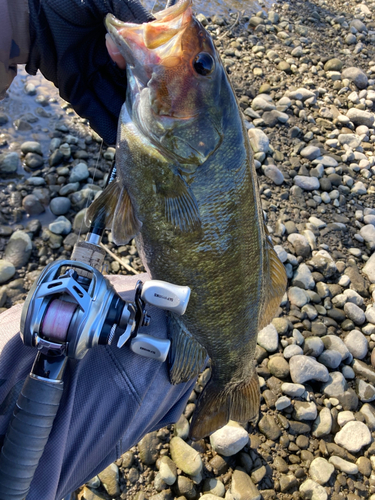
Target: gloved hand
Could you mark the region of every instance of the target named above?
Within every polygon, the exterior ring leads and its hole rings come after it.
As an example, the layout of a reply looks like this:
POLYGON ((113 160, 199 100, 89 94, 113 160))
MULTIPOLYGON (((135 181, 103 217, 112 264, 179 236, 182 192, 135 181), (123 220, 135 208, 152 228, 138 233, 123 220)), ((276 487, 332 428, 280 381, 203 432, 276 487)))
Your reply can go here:
POLYGON ((107 12, 126 22, 142 23, 152 20, 153 16, 145 10, 138 0, 29 0, 31 45, 29 59, 26 69, 29 74, 36 74, 38 68, 45 77, 58 87, 61 97, 70 103, 76 112, 81 116, 88 119, 92 128, 109 144, 116 143, 117 123, 121 107, 125 99, 126 81, 126 73, 111 60, 105 45, 105 33, 104 18, 107 12))

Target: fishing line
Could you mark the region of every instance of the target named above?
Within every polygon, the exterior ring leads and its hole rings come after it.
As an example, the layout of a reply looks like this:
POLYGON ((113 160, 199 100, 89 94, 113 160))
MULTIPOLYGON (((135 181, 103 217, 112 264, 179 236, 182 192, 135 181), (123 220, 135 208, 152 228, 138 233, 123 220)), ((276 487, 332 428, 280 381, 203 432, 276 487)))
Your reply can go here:
MULTIPOLYGON (((94 183, 97 169, 98 168, 99 160, 101 156, 103 144, 103 139, 101 139, 100 147, 99 152, 97 159, 97 161, 94 168, 93 181, 94 183)), ((77 241, 79 241, 79 239, 81 235, 82 230, 85 218, 86 217, 83 217, 81 222, 81 226, 80 227, 77 241)), ((89 205, 89 201, 88 197, 86 201, 86 206, 84 207, 87 211, 87 209, 89 205)))

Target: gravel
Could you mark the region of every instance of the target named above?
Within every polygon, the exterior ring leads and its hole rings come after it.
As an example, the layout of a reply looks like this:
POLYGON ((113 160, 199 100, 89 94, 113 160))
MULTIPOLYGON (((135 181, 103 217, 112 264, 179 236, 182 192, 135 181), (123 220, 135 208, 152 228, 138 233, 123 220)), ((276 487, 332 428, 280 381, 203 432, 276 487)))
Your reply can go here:
MULTIPOLYGON (((246 5, 236 25, 236 14, 201 19, 215 39, 239 101, 254 154, 261 200, 270 233, 288 276, 288 288, 279 309, 277 318, 257 335, 256 367, 261 383, 261 400, 258 424, 232 423, 196 444, 188 440, 189 423, 196 400, 209 376, 200 378, 178 423, 150 434, 116 461, 105 476, 101 473, 80 491, 81 498, 111 497, 117 500, 217 500, 282 499, 311 498, 315 500, 371 498, 375 493, 374 464, 375 410, 375 304, 375 124, 375 36, 374 1, 348 2, 341 0, 302 2, 291 0, 253 14, 246 5)), ((40 76, 30 77, 21 71, 1 109, 0 166, 0 310, 24 301, 30 287, 45 266, 59 258, 70 258, 73 244, 89 230, 83 221, 87 206, 104 186, 116 149, 100 145, 100 140, 40 76), (21 260, 14 264, 11 250, 16 238, 21 260), (13 94, 23 102, 22 110, 11 104, 13 94), (18 240, 13 234, 27 235, 18 240)), ((144 269, 133 241, 117 249, 107 233, 102 242, 137 273, 144 269)), ((104 262, 111 274, 130 273, 109 255, 104 262)))

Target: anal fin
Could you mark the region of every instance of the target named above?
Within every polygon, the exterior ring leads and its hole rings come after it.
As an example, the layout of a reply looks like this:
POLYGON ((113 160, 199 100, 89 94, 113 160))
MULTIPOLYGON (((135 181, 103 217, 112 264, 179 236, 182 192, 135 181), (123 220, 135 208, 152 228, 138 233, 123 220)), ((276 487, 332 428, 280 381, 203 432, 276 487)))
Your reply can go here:
POLYGON ((279 259, 273 247, 267 244, 264 251, 266 254, 264 261, 264 270, 263 274, 266 280, 264 285, 267 292, 259 326, 259 330, 260 330, 269 324, 272 320, 276 313, 286 289, 287 279, 285 268, 279 259))
POLYGON ((213 376, 199 397, 197 404, 190 426, 190 438, 194 440, 198 440, 211 434, 225 425, 231 420, 244 423, 250 421, 255 422, 258 418, 260 403, 260 390, 258 377, 255 370, 249 380, 242 382, 235 386, 224 386, 217 380, 213 376))
POLYGON ((169 358, 170 372, 170 379, 172 384, 176 384, 187 381, 197 376, 203 370, 207 355, 206 349, 198 342, 194 338, 190 333, 182 321, 176 316, 170 313, 168 323, 171 340, 172 340, 169 358))

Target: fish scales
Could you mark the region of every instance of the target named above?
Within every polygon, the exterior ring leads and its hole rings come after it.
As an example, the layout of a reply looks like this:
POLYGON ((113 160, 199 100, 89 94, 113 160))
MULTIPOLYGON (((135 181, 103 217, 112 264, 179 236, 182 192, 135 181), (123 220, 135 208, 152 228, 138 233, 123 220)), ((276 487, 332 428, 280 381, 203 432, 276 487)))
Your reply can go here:
POLYGON ((90 218, 105 213, 115 241, 120 244, 135 236, 141 258, 151 277, 191 287, 191 298, 185 315, 180 319, 170 314, 169 325, 172 347, 170 375, 172 383, 179 383, 197 375, 207 354, 211 359, 212 377, 199 398, 190 431, 194 440, 208 435, 227 423, 229 419, 246 422, 257 418, 259 410, 259 385, 253 361, 258 331, 269 323, 276 312, 286 286, 285 270, 276 255, 264 223, 252 153, 247 134, 233 90, 209 35, 192 14, 191 0, 181 0, 176 5, 158 13, 156 21, 140 26, 119 21, 107 15, 107 28, 128 63, 128 84, 127 97, 120 116, 116 157, 118 176, 114 185, 110 185, 90 209, 90 218))

